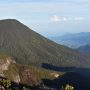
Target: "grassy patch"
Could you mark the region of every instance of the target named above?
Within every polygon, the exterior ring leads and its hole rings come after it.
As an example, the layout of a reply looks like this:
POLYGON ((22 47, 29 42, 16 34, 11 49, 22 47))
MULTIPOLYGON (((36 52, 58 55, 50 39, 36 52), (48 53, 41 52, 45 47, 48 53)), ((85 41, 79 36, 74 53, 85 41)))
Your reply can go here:
POLYGON ((11 63, 8 68, 8 70, 4 71, 5 77, 11 80, 14 80, 16 75, 20 74, 19 73, 18 69, 16 65, 16 64, 11 63))

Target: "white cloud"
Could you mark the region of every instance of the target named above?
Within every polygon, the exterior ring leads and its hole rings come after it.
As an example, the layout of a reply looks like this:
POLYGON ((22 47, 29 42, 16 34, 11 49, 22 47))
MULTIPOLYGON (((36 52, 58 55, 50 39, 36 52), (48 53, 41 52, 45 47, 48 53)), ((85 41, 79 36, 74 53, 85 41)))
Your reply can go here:
POLYGON ((60 17, 56 15, 55 15, 51 17, 51 21, 54 22, 59 22, 60 21, 60 17))
POLYGON ((86 19, 83 17, 75 17, 74 20, 79 21, 86 19))
POLYGON ((69 19, 65 17, 64 16, 63 21, 67 21, 69 19))
POLYGON ((72 21, 82 21, 86 19, 86 18, 81 16, 75 17, 71 18, 73 17, 61 17, 57 15, 55 15, 51 17, 51 21, 54 22, 65 22, 69 21, 67 22, 72 21))
POLYGON ((53 22, 57 22, 66 21, 69 19, 66 17, 62 17, 55 15, 51 17, 51 21, 53 22))

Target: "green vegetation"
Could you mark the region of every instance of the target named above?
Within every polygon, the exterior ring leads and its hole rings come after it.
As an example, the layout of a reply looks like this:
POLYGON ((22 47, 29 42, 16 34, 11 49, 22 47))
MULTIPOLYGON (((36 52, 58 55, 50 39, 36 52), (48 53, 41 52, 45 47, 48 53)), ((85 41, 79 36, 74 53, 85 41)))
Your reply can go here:
POLYGON ((16 65, 16 64, 11 63, 8 68, 8 70, 4 71, 4 73, 5 77, 11 80, 14 80, 15 78, 15 76, 19 75, 19 71, 16 65))
POLYGON ((74 87, 68 84, 64 87, 62 86, 61 90, 74 90, 74 87))
POLYGON ((21 77, 21 82, 24 83, 29 83, 31 85, 36 84, 40 84, 42 81, 42 79, 47 79, 52 80, 58 78, 54 76, 57 75, 61 76, 65 73, 63 72, 57 72, 44 69, 40 68, 41 67, 29 66, 19 66, 19 73, 21 77))
POLYGON ((2 85, 5 89, 6 90, 10 90, 11 82, 9 79, 4 79, 0 78, 0 85, 2 85))
POLYGON ((30 90, 30 87, 27 88, 25 85, 22 84, 17 84, 17 83, 13 82, 10 80, 6 78, 0 77, 0 90, 30 90), (14 86, 14 85, 16 85, 14 86), (15 86, 17 86, 15 87, 15 86))
POLYGON ((4 53, 0 53, 0 61, 3 60, 1 61, 6 62, 6 58, 10 57, 8 55, 4 53))
POLYGON ((32 70, 30 71, 34 71, 33 72, 36 76, 38 79, 51 79, 51 80, 55 79, 55 76, 52 74, 55 73, 61 75, 65 74, 63 73, 65 72, 57 72, 44 69, 35 67, 36 66, 30 66, 28 67, 32 70))
POLYGON ((31 90, 25 87, 23 87, 23 90, 31 90))

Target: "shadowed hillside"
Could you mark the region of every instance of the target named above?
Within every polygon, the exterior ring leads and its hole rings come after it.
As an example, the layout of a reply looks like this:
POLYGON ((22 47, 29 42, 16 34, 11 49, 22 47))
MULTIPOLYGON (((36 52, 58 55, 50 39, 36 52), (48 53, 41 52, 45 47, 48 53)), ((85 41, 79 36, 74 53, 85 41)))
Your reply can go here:
POLYGON ((56 79, 52 80, 45 79, 43 80, 44 84, 50 87, 57 88, 56 90, 61 90, 62 86, 66 86, 68 84, 74 87, 74 90, 90 90, 90 85, 89 87, 90 83, 90 76, 89 78, 82 75, 76 72, 69 72, 61 76, 56 79))

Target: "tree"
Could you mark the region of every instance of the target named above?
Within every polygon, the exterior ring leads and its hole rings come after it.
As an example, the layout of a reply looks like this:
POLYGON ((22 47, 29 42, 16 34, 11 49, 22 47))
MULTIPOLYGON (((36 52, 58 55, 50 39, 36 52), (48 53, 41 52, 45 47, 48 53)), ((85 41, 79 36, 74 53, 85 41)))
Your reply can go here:
POLYGON ((61 88, 61 90, 74 90, 74 87, 68 84, 64 87, 63 85, 61 88))

